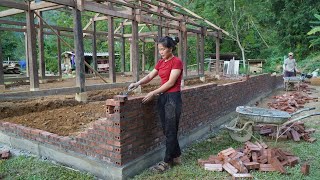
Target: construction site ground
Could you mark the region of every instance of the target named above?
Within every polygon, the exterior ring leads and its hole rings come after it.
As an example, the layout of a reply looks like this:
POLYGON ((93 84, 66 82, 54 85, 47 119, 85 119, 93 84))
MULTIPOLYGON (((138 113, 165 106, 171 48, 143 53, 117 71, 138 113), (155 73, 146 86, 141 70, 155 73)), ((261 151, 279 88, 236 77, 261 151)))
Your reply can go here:
MULTIPOLYGON (((0 121, 9 122, 23 125, 27 127, 36 128, 60 135, 64 136, 75 135, 80 132, 90 124, 90 122, 94 121, 104 116, 106 112, 105 104, 105 100, 126 91, 126 88, 113 88, 115 89, 110 89, 94 91, 88 91, 88 103, 82 103, 75 101, 75 94, 67 95, 60 95, 20 100, 0 101, 0 121)), ((199 78, 191 79, 185 81, 185 87, 193 86, 205 83, 213 83, 222 84, 242 80, 238 79, 222 78, 218 80, 210 76, 206 76, 206 81, 204 82, 200 81, 199 78)), ((40 84, 40 89, 58 88, 67 87, 73 87, 76 85, 74 77, 60 81, 55 81, 48 83, 40 84)), ((15 83, 8 86, 6 92, 28 91, 30 86, 23 83, 15 83)), ((142 93, 147 93, 158 87, 160 81, 157 77, 149 84, 143 86, 142 93)), ((103 84, 102 80, 97 77, 86 79, 86 85, 99 84, 103 84)), ((130 82, 133 77, 125 76, 117 76, 117 82, 130 82)), ((131 96, 135 96, 135 94, 131 94, 131 96)))

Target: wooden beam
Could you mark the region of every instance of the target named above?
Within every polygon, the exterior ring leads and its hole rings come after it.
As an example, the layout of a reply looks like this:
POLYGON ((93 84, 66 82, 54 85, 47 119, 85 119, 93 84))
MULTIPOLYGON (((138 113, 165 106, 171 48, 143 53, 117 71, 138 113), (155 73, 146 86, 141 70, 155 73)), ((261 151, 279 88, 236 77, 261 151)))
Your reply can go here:
POLYGON ((199 64, 201 60, 200 55, 200 51, 201 51, 200 47, 201 41, 200 34, 197 34, 196 37, 196 55, 197 69, 197 75, 199 75, 200 70, 200 66, 199 64))
POLYGON ((141 66, 142 72, 145 72, 145 65, 146 59, 145 52, 146 54, 145 50, 146 48, 145 47, 145 43, 143 40, 142 45, 142 68, 141 66))
POLYGON ((28 49, 29 73, 30 87, 30 91, 35 91, 39 90, 39 80, 37 64, 37 59, 36 54, 37 56, 36 47, 36 38, 34 22, 34 12, 33 10, 29 10, 26 14, 27 30, 27 35, 28 49))
POLYGON ((109 62, 109 78, 112 83, 115 83, 116 81, 115 61, 114 40, 114 21, 113 17, 109 16, 108 17, 108 44, 109 62))
POLYGON ((56 3, 47 2, 43 1, 38 2, 32 1, 30 5, 30 9, 33 10, 39 10, 45 8, 53 7, 58 6, 56 3))
POLYGON ((26 29, 14 28, 12 28, 0 27, 0 30, 3 31, 8 31, 21 32, 26 32, 26 29))
POLYGON ((45 1, 54 3, 58 4, 72 7, 76 7, 76 4, 74 0, 45 0, 45 1))
POLYGON ((134 17, 132 15, 128 14, 121 13, 113 10, 108 6, 106 5, 93 2, 89 2, 87 0, 84 4, 84 8, 85 10, 99 13, 115 17, 118 17, 132 20, 134 17))
POLYGON ((0 2, 0 6, 4 6, 5 7, 18 9, 23 10, 28 10, 28 5, 25 3, 13 2, 15 1, 9 0, 1 0, 0 2))
POLYGON ((7 9, 9 10, 4 10, 0 12, 0 18, 13 15, 23 13, 25 12, 25 10, 17 9, 7 9))
MULTIPOLYGON (((39 26, 38 31, 38 39, 39 55, 39 63, 40 77, 43 78, 45 77, 45 68, 44 51, 44 43, 43 26, 43 21, 42 19, 38 17, 39 26)), ((42 12, 39 12, 39 14, 42 18, 42 12)))
POLYGON ((131 40, 132 46, 131 52, 132 60, 132 67, 133 81, 137 82, 138 80, 139 82, 139 47, 138 45, 139 41, 138 26, 138 22, 135 20, 133 20, 132 23, 132 42, 131 40))
POLYGON ((85 88, 85 68, 84 51, 83 36, 81 20, 81 13, 78 9, 74 8, 73 9, 73 14, 74 34, 74 38, 75 56, 76 76, 76 85, 79 89, 79 93, 82 93, 86 91, 85 88))

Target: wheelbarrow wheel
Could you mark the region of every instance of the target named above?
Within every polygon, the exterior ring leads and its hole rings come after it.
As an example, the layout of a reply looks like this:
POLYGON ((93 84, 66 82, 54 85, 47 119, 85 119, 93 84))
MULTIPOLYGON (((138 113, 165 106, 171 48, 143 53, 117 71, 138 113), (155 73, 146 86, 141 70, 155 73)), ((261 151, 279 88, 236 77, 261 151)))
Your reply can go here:
MULTIPOLYGON (((253 131, 252 124, 247 124, 245 128, 243 130, 239 131, 229 131, 229 134, 232 139, 237 141, 240 142, 245 142, 250 140, 253 133, 253 131)), ((235 127, 241 129, 245 124, 238 122, 238 121, 236 118, 229 123, 229 127, 235 127)))

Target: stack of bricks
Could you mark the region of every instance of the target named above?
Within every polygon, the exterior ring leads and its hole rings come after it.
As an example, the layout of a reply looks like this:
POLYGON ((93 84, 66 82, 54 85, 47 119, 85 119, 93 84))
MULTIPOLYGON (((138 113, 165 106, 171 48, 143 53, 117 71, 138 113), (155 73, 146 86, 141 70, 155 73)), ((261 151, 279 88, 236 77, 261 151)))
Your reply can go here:
POLYGON ((4 150, 0 152, 0 158, 3 159, 9 159, 10 155, 10 151, 8 150, 4 150))
MULTIPOLYGON (((315 132, 315 129, 311 128, 310 129, 306 129, 304 123, 302 122, 295 122, 295 123, 287 125, 283 127, 281 127, 278 133, 279 133, 279 135, 278 139, 285 140, 289 139, 293 139, 295 141, 299 141, 302 139, 308 142, 312 143, 316 141, 317 139, 310 136, 311 134, 315 132)), ((273 138, 277 138, 277 130, 275 126, 259 124, 256 124, 253 129, 259 133, 261 135, 268 136, 273 138)))
POLYGON ((318 101, 318 97, 311 97, 306 94, 302 92, 294 92, 292 93, 286 93, 280 96, 274 96, 273 99, 276 99, 272 102, 268 103, 268 106, 273 109, 276 109, 284 111, 291 113, 296 111, 297 109, 302 108, 305 106, 303 105, 311 101, 318 101))
POLYGON ((236 150, 232 148, 225 149, 217 154, 217 156, 213 155, 209 156, 209 158, 205 160, 201 159, 198 159, 198 164, 203 167, 207 170, 216 171, 221 171, 226 170, 234 179, 245 178, 253 178, 249 172, 252 170, 257 170, 265 172, 273 171, 277 171, 284 174, 287 172, 284 166, 288 166, 292 167, 298 164, 299 158, 288 152, 282 150, 278 148, 270 148, 264 143, 253 143, 248 141, 245 144, 244 148, 236 150))

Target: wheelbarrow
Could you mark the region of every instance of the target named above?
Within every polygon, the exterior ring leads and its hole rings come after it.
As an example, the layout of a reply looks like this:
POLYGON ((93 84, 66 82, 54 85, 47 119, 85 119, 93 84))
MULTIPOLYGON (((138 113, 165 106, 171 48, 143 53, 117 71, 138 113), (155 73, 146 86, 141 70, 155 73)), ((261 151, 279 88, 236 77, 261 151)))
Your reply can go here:
MULTIPOLYGON (((272 125, 277 127, 276 138, 276 142, 280 136, 284 133, 280 134, 280 128, 284 126, 288 125, 292 123, 306 118, 311 116, 320 115, 320 113, 315 113, 302 116, 292 119, 292 117, 304 111, 308 111, 316 108, 304 108, 291 114, 287 112, 283 111, 270 109, 254 107, 244 106, 238 106, 236 109, 238 116, 234 119, 227 125, 223 126, 228 130, 229 130, 229 134, 231 138, 239 142, 245 142, 250 140, 253 134, 253 126, 255 123, 272 125)), ((288 127, 287 131, 290 128, 288 127)))

